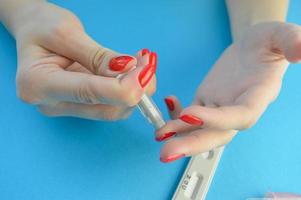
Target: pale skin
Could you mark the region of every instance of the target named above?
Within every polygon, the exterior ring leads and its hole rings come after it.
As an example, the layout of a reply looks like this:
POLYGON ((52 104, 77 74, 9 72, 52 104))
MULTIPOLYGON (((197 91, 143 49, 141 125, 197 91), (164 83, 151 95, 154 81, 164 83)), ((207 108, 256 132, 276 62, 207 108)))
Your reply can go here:
POLYGON ((287 9, 288 1, 276 1, 280 4, 272 8, 270 7, 276 3, 270 0, 259 1, 237 0, 228 0, 227 4, 230 16, 232 28, 232 33, 234 42, 226 49, 214 65, 209 73, 197 90, 196 94, 191 106, 184 109, 181 106, 178 99, 174 95, 169 97, 174 104, 174 109, 169 112, 172 120, 156 132, 157 138, 163 137, 165 133, 176 132, 176 137, 168 138, 162 148, 160 157, 163 162, 169 162, 185 156, 191 156, 201 152, 205 152, 212 149, 229 143, 239 130, 248 129, 254 125, 271 102, 276 99, 281 88, 282 80, 289 63, 293 63, 301 61, 301 30, 300 26, 294 24, 284 23, 287 9), (202 125, 192 125, 178 118, 184 115, 192 115, 203 121, 202 125))
MULTIPOLYGON (((176 132, 176 137, 165 138, 166 142, 163 146, 160 155, 162 162, 169 162, 184 156, 191 156, 227 144, 239 131, 252 127, 272 101, 276 99, 281 87, 282 80, 289 63, 301 61, 301 28, 297 25, 285 23, 288 2, 284 0, 279 0, 276 6, 273 0, 254 1, 242 0, 227 0, 230 18, 233 42, 223 53, 199 87, 191 106, 183 109, 176 96, 169 96, 174 105, 174 109, 169 111, 172 120, 156 132, 156 138, 160 137, 169 132, 176 132), (186 114, 192 115, 202 120, 203 125, 191 125, 178 118, 186 114)), ((149 59, 149 54, 143 55, 140 50, 133 60, 129 62, 123 71, 116 72, 108 69, 108 62, 112 58, 121 54, 103 47, 88 36, 78 18, 70 12, 47 2, 38 0, 0 0, 0 19, 16 39, 18 55, 17 92, 21 99, 38 107, 40 111, 47 115, 54 116, 72 116, 100 120, 117 120, 127 117, 132 109, 139 101, 143 92, 154 93, 156 80, 154 75, 146 87, 141 87, 138 82, 138 75, 146 66, 149 59), (132 71, 120 81, 114 76, 130 70, 136 63, 138 67, 132 71)))
POLYGON ((143 57, 141 51, 120 71, 113 71, 108 68, 109 61, 113 58, 123 55, 107 48, 105 48, 92 39, 85 31, 83 26, 78 18, 74 14, 67 10, 45 1, 33 0, 26 0, 22 1, 12 0, 0 0, 0 19, 6 26, 16 40, 18 57, 17 84, 17 95, 23 100, 28 103, 36 105, 41 112, 50 116, 70 116, 98 120, 107 120, 112 121, 125 118, 130 114, 132 109, 140 100, 143 93, 153 94, 156 88, 156 80, 154 76, 144 88, 138 82, 138 77, 141 71, 146 67, 149 57, 147 52, 143 57), (137 67, 120 80, 114 77, 130 70, 137 65, 137 67))

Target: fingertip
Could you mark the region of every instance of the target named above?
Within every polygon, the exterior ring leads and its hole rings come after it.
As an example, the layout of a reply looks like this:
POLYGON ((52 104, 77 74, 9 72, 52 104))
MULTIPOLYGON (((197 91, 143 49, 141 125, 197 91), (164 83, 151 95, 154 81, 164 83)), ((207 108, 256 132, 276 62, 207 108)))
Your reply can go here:
POLYGON ((165 133, 164 134, 156 137, 155 139, 156 141, 161 142, 169 139, 175 135, 177 133, 173 131, 165 133))
POLYGON ((164 163, 168 163, 173 162, 182 158, 185 157, 185 154, 175 154, 168 156, 164 157, 160 157, 160 161, 164 163))
POLYGON ((170 139, 177 134, 177 129, 176 131, 174 126, 173 128, 173 123, 172 121, 168 121, 164 126, 159 129, 155 131, 155 140, 159 142, 168 140, 169 139, 170 139))
POLYGON ((118 54, 120 55, 115 55, 111 57, 107 58, 108 59, 107 64, 102 64, 106 66, 101 66, 99 70, 99 74, 102 75, 110 77, 115 77, 120 74, 122 74, 131 70, 137 65, 137 60, 135 57, 128 55, 122 55, 118 54))
POLYGON ((295 24, 289 23, 281 23, 280 25, 276 31, 275 38, 275 43, 279 43, 279 49, 284 55, 287 60, 292 63, 300 62, 301 60, 301 30, 300 26, 295 24))
POLYGON ((185 152, 181 149, 181 144, 178 142, 181 142, 177 139, 170 139, 172 140, 167 141, 163 147, 162 148, 160 154, 160 161, 164 163, 167 163, 175 161, 180 159, 186 156, 185 152))
POLYGON ((188 125, 193 126, 199 127, 200 126, 204 127, 203 126, 206 120, 206 124, 207 126, 208 117, 206 117, 210 111, 210 110, 205 107, 197 105, 192 105, 182 110, 182 111, 179 115, 179 120, 180 120, 188 125))
POLYGON ((149 63, 149 56, 150 52, 149 49, 145 48, 137 52, 136 56, 137 58, 137 67, 143 67, 149 63))
POLYGON ((110 70, 116 72, 116 71, 119 72, 124 71, 130 66, 134 66, 136 63, 136 59, 134 57, 127 55, 119 55, 110 59, 110 60, 108 64, 110 70))
POLYGON ((165 96, 164 101, 169 111, 172 111, 170 112, 174 111, 175 107, 173 98, 167 97, 166 98, 165 96))
POLYGON ((164 101, 169 112, 169 115, 171 119, 175 119, 178 118, 179 115, 182 110, 182 107, 177 97, 173 95, 170 95, 166 97, 165 96, 164 101))
POLYGON ((285 55, 288 61, 292 63, 297 63, 301 61, 301 36, 300 34, 300 39, 292 44, 292 47, 288 49, 286 55, 285 55))
POLYGON ((156 71, 158 59, 157 53, 155 52, 151 52, 149 55, 149 64, 155 67, 155 71, 156 71))
POLYGON ((150 53, 149 49, 145 48, 144 48, 140 51, 141 55, 142 56, 143 56, 150 53))
POLYGON ((139 50, 136 55, 138 58, 139 56, 139 58, 149 54, 150 52, 151 51, 147 48, 142 48, 144 49, 139 50))
POLYGON ((188 124, 193 125, 201 126, 205 123, 204 122, 200 117, 190 114, 184 114, 180 116, 179 119, 188 124))

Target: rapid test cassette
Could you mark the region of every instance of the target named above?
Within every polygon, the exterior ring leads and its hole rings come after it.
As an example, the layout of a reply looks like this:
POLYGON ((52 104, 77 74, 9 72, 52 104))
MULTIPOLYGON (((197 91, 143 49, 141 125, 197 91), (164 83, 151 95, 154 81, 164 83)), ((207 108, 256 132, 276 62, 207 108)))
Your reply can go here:
POLYGON ((225 147, 220 147, 205 153, 202 153, 192 157, 189 162, 183 175, 173 196, 171 200, 205 200, 206 196, 217 167, 222 154, 225 147))

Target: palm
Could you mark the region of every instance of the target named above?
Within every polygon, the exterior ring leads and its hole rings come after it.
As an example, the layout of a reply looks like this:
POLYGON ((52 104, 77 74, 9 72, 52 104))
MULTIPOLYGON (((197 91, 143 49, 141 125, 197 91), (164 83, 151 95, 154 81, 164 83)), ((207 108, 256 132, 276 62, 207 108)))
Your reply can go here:
MULTIPOLYGON (((277 95, 281 85, 281 79, 284 73, 288 63, 283 57, 282 55, 272 52, 267 48, 263 50, 259 47, 249 47, 251 44, 244 44, 240 41, 230 46, 223 54, 214 66, 213 68, 199 88, 196 99, 198 103, 200 103, 206 106, 227 106, 236 104, 247 103, 254 100, 258 95, 269 95, 269 98, 275 98, 277 95)), ((257 40, 253 37, 251 40, 245 40, 252 44, 252 39, 257 40)))

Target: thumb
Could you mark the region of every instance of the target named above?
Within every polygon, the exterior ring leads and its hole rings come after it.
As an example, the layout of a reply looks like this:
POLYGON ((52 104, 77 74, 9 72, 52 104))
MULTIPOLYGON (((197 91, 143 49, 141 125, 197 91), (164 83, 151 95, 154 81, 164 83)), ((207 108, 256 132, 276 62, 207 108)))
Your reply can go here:
POLYGON ((288 61, 294 63, 301 61, 301 27, 297 25, 289 23, 280 23, 276 28, 274 33, 273 42, 276 48, 280 50, 288 61))
POLYGON ((77 31, 71 34, 68 37, 56 38, 58 41, 53 44, 47 44, 47 48, 49 45, 53 51, 70 59, 81 64, 82 65, 94 74, 112 77, 114 77, 129 70, 137 64, 137 61, 135 57, 118 53, 110 49, 104 47, 99 44, 95 41, 88 35, 84 32, 77 31))

